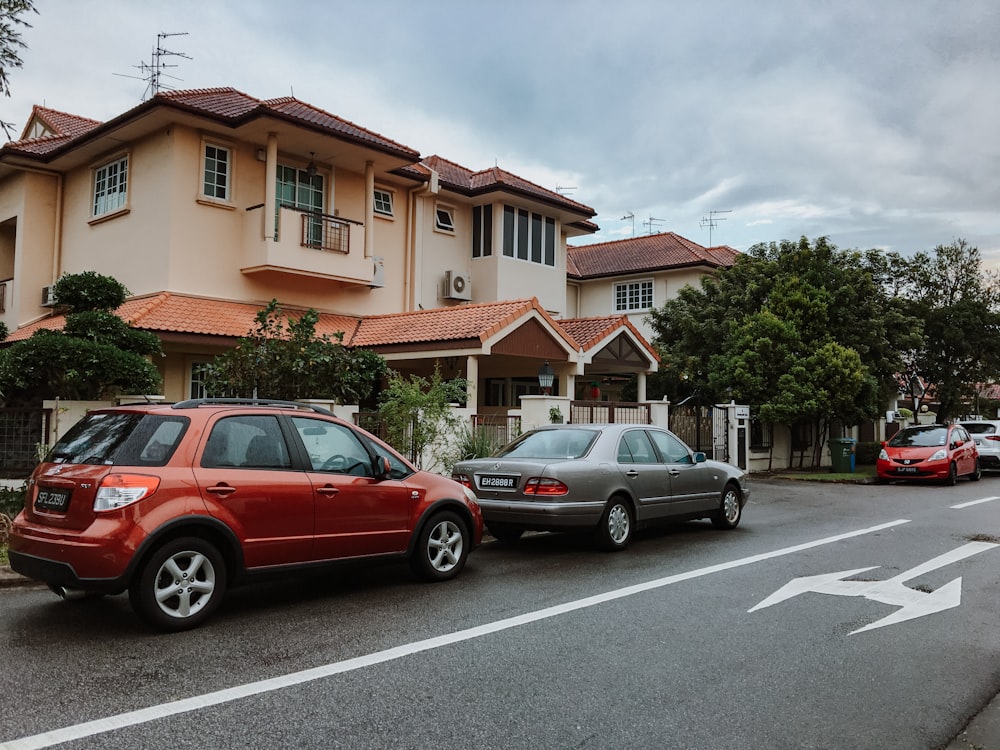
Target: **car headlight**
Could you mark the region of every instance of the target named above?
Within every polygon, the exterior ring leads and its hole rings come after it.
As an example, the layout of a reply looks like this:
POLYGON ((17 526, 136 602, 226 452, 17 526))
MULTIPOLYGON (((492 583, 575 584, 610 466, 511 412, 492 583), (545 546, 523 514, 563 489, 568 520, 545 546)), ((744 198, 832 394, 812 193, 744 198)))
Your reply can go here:
POLYGON ((928 460, 932 461, 943 460, 947 459, 947 450, 942 448, 935 452, 928 460))
POLYGON ((890 459, 889 458, 887 451, 883 448, 882 448, 879 453, 877 458, 880 460, 886 461, 890 459))

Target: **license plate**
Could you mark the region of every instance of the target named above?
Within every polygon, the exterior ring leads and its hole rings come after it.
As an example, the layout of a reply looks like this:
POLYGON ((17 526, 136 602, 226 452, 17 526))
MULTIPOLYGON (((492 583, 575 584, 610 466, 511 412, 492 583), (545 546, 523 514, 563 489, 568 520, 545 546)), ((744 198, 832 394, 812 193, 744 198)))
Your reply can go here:
POLYGON ((54 511, 64 511, 68 508, 70 493, 68 490, 56 490, 42 489, 37 492, 34 507, 39 510, 54 511))
POLYGON ((479 487, 485 489, 514 489, 517 484, 517 478, 512 476, 481 476, 479 479, 479 487))
POLYGON ((918 472, 918 467, 901 467, 897 469, 897 473, 914 474, 918 472))

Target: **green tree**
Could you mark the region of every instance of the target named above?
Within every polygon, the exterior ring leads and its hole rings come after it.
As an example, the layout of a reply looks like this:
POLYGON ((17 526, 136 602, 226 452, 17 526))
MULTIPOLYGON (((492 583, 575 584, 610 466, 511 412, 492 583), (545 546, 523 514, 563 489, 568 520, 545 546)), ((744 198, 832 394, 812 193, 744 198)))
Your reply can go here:
MULTIPOLYGON (((436 366, 430 379, 416 375, 404 376, 396 371, 390 374, 387 386, 379 396, 379 415, 387 431, 388 442, 405 455, 411 456, 418 466, 422 466, 425 449, 458 429, 458 420, 453 414, 450 404, 464 402, 466 398, 466 382, 464 378, 445 380, 441 378, 440 367, 436 366)), ((446 461, 448 450, 444 449, 443 454, 446 461)))
POLYGON ((894 253, 890 259, 895 278, 893 283, 900 305, 913 318, 921 321, 916 339, 905 351, 902 373, 915 403, 921 402, 925 386, 939 403, 937 418, 942 422, 966 412, 964 405, 974 400, 978 384, 995 381, 1000 375, 1000 292, 995 282, 983 272, 980 252, 961 238, 949 245, 938 245, 931 254, 922 252, 907 258, 894 253))
POLYGON ((895 389, 895 375, 900 365, 900 342, 910 336, 906 314, 887 296, 883 282, 893 277, 886 261, 876 252, 841 251, 823 237, 811 242, 805 239, 756 245, 730 266, 702 278, 699 288, 687 287, 650 316, 664 372, 648 391, 655 399, 657 386, 671 399, 682 399, 696 390, 714 400, 733 398, 748 405, 764 423, 802 426, 813 438, 813 465, 818 464, 828 423, 835 421, 850 425, 878 415, 882 403, 895 389))
POLYGON ((148 357, 161 354, 160 342, 154 334, 134 329, 112 312, 127 298, 128 290, 115 279, 89 272, 64 276, 54 284, 54 295, 58 306, 66 312, 63 330, 39 330, 29 339, 15 343, 0 351, 0 390, 7 405, 33 405, 42 400, 57 398, 79 400, 107 399, 119 393, 158 393, 161 383, 159 373, 148 357))
POLYGON ((309 398, 334 400, 340 403, 357 403, 369 396, 388 370, 382 357, 368 350, 347 348, 342 344, 343 332, 333 336, 315 334, 320 313, 311 309, 294 318, 285 314, 275 299, 256 314, 255 325, 234 349, 216 357, 209 367, 206 376, 206 385, 210 393, 239 397, 256 397, 294 400, 309 398))

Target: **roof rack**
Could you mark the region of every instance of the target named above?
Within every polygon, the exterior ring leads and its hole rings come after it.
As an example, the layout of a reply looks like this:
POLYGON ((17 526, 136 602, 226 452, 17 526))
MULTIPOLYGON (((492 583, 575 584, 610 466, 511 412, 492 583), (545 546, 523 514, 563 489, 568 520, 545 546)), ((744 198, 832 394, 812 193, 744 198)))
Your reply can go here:
POLYGON ((331 411, 325 408, 309 404, 288 400, 260 398, 199 398, 181 401, 171 405, 173 409, 193 409, 202 406, 222 405, 255 406, 289 408, 306 411, 311 411, 329 416, 335 416, 331 411))

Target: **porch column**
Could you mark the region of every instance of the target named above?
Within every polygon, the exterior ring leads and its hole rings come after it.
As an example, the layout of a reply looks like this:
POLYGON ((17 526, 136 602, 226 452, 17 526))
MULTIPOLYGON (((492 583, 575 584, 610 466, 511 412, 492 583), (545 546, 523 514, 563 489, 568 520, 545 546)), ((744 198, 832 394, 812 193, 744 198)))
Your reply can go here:
POLYGON ((369 160, 365 162, 365 185, 366 193, 364 201, 364 219, 365 225, 364 258, 371 258, 374 254, 374 229, 375 225, 374 218, 374 162, 369 160))
POLYGON ((268 134, 267 140, 265 162, 264 226, 264 238, 269 241, 273 241, 275 237, 276 205, 276 182, 278 151, 278 143, 277 134, 272 132, 268 134))
POLYGON ((469 355, 466 360, 466 378, 467 384, 466 386, 467 398, 466 404, 473 414, 478 414, 478 363, 479 359, 478 355, 469 355))
POLYGON ((646 380, 647 376, 645 372, 639 372, 637 375, 637 401, 642 402, 646 401, 647 398, 646 393, 646 380))

